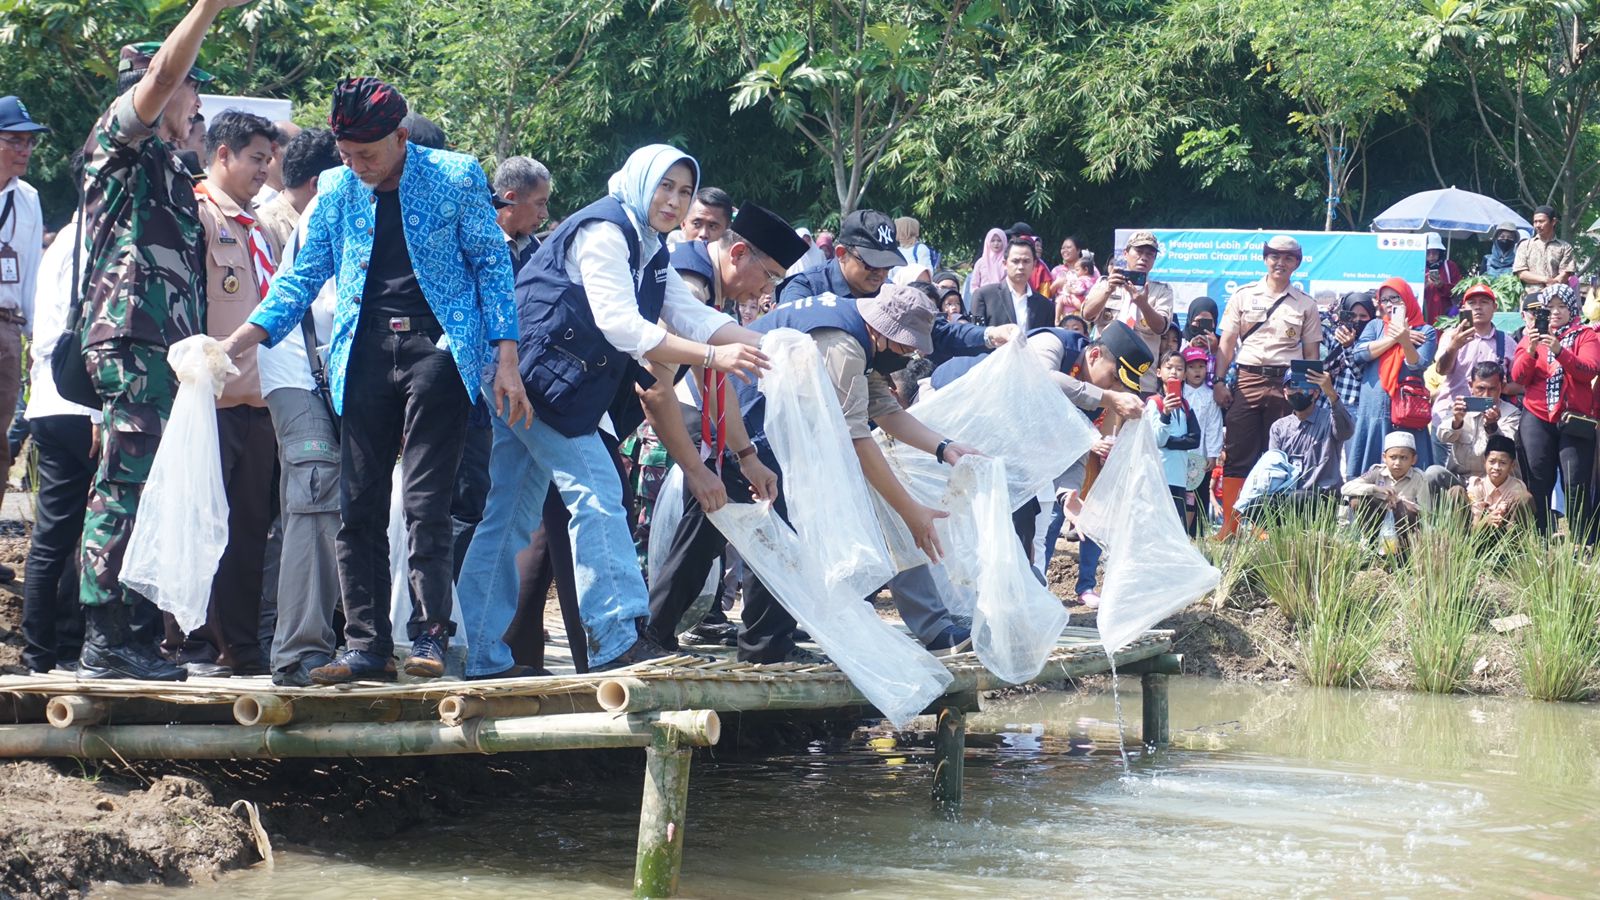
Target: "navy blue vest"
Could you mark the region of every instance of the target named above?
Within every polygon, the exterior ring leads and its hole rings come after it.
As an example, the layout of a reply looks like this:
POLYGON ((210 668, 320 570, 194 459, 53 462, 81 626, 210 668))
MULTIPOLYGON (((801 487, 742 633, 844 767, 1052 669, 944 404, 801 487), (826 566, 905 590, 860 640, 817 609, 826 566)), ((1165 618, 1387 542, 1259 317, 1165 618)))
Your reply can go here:
MULTIPOLYGON (((589 221, 604 221, 621 228, 629 245, 629 270, 638 284, 641 265, 634 226, 618 200, 606 196, 568 217, 517 275, 516 294, 519 317, 519 370, 537 417, 560 433, 573 438, 594 431, 607 410, 625 413, 640 405, 632 393, 633 382, 650 382, 649 374, 628 355, 612 346, 596 326, 584 287, 572 283, 566 276, 567 253, 578 228, 589 221)), ((649 322, 657 321, 663 308, 669 257, 663 244, 649 261, 636 297, 640 314, 649 322)))
POLYGON ((706 244, 702 241, 685 241, 675 246, 670 255, 670 265, 680 272, 689 272, 699 275, 714 285, 716 281, 715 269, 706 244))
MULTIPOLYGON (((857 310, 855 299, 823 294, 782 303, 750 324, 749 329, 764 334, 778 328, 791 328, 808 334, 821 329, 838 329, 848 332, 864 349, 869 371, 874 357, 873 344, 865 322, 857 310)), ((748 432, 753 440, 764 438, 764 396, 755 384, 733 379, 748 432)))

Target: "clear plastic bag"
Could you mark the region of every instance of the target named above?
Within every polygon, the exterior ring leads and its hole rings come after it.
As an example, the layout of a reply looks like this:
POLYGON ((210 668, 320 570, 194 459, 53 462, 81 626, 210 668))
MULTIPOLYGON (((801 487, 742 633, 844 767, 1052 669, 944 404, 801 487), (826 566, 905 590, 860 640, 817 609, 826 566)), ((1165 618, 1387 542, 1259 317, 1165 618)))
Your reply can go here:
POLYGON ((229 374, 239 374, 216 340, 203 334, 183 339, 170 347, 166 358, 180 384, 144 489, 120 575, 121 582, 173 616, 185 633, 205 624, 212 581, 228 540, 229 507, 222 475, 215 402, 229 374))
POLYGON ((897 727, 903 726, 938 698, 953 679, 948 670, 910 637, 878 617, 873 608, 845 586, 829 587, 823 577, 815 548, 784 523, 767 502, 752 504, 730 503, 709 516, 781 604, 812 637, 862 694, 897 727))
POLYGON ((1036 578, 1013 527, 1005 474, 1006 464, 997 458, 963 458, 950 479, 953 489, 959 482, 972 481, 970 509, 977 544, 968 558, 976 562, 976 605, 972 629, 974 651, 987 670, 1013 684, 1025 683, 1039 673, 1067 623, 1069 617, 1063 604, 1036 578))
POLYGON ((811 336, 792 329, 776 329, 763 336, 761 347, 773 364, 758 386, 766 398, 765 433, 783 474, 782 487, 792 528, 814 552, 827 587, 843 587, 860 599, 876 591, 895 574, 873 507, 865 502, 844 502, 841 498, 867 499, 869 491, 834 389, 827 377, 818 348, 811 336))
MULTIPOLYGON (((1001 347, 956 380, 914 404, 909 411, 922 423, 945 436, 972 445, 986 455, 1005 460, 1010 509, 1014 511, 1051 486, 1055 478, 1086 454, 1097 435, 1090 421, 1061 392, 1042 363, 1026 346, 1026 341, 1016 340, 1001 347)), ((943 468, 945 475, 936 479, 940 494, 949 472, 927 453, 893 442, 885 452, 909 472, 936 473, 943 468)))
POLYGON ((1106 564, 1097 624, 1106 652, 1111 655, 1166 617, 1182 609, 1217 586, 1220 575, 1191 542, 1176 511, 1166 481, 1153 429, 1158 419, 1149 416, 1124 426, 1077 520, 1077 530, 1090 536, 1104 549, 1106 564))
MULTIPOLYGON (((913 405, 908 412, 935 431, 975 447, 986 455, 1005 461, 1009 505, 1012 512, 1052 487, 1056 478, 1086 454, 1098 434, 1088 419, 1068 401, 1024 341, 1013 341, 996 351, 954 382, 913 405)), ((874 433, 895 475, 919 503, 942 507, 951 472, 931 455, 896 441, 881 431, 874 433)), ((900 570, 927 563, 900 517, 879 502, 879 517, 891 555, 900 570)))

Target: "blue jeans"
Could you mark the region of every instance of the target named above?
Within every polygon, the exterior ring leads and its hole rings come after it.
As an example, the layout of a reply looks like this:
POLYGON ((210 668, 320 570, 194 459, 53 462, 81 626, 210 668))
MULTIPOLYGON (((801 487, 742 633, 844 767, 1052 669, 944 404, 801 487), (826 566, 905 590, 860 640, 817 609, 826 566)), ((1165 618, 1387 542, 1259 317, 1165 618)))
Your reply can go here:
POLYGON ((607 663, 627 650, 638 638, 636 621, 648 617, 647 590, 637 562, 616 468, 597 431, 570 439, 537 420, 527 427, 512 427, 496 415, 489 469, 491 486, 484 512, 463 562, 457 588, 468 639, 467 674, 488 675, 511 668, 514 657, 502 638, 516 613, 519 582, 515 559, 541 521, 543 503, 553 482, 571 514, 569 531, 576 556, 575 574, 579 608, 588 636, 590 666, 607 663))
POLYGON ((1080 536, 1079 551, 1079 572, 1075 588, 1075 593, 1080 594, 1095 588, 1097 581, 1097 575, 1102 549, 1099 545, 1086 537, 1080 536))

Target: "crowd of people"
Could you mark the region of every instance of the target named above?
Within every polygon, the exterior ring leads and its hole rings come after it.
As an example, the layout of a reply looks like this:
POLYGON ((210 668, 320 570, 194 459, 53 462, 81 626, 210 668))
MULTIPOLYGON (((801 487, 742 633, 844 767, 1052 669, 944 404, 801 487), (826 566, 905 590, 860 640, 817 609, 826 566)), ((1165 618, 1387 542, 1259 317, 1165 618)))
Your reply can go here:
MULTIPOLYGON (((122 48, 115 94, 74 161, 83 186, 75 216, 48 241, 36 192, 21 179, 46 128, 13 96, 0 101, 0 408, 21 408, 36 455, 37 517, 25 575, 25 663, 37 672, 69 667, 88 679, 264 675, 285 686, 444 675, 449 642, 464 628, 467 679, 544 675, 546 590, 555 586, 578 671, 603 671, 674 653, 684 644, 734 646, 745 662, 813 661, 793 618, 731 549, 710 515, 726 504, 768 500, 784 516, 783 472, 766 439, 762 335, 796 328, 815 341, 866 482, 903 522, 927 558, 885 584, 909 630, 934 653, 967 647, 971 623, 949 614, 936 585, 941 510, 920 503, 894 473, 873 435, 878 431, 952 466, 975 449, 917 419, 915 398, 942 389, 1002 344, 1021 341, 1102 436, 1040 499, 1016 511, 1016 533, 1041 574, 1122 427, 1155 427, 1175 510, 1197 535, 1265 528, 1287 508, 1344 508, 1355 528, 1396 553, 1430 510, 1456 504, 1472 528, 1492 532, 1527 522, 1592 544, 1600 333, 1582 321, 1572 247, 1555 237, 1555 210, 1537 210, 1534 235, 1492 253, 1525 283, 1524 328, 1507 336, 1492 319, 1500 299, 1484 284, 1454 295, 1459 269, 1432 254, 1423 302, 1400 277, 1343 297, 1313 298, 1291 282, 1303 252, 1288 235, 1265 241, 1262 277, 1222 300, 1194 298, 1179 315, 1176 290, 1153 275, 1162 250, 1155 233, 1139 230, 1103 259, 1069 235, 1053 268, 1027 223, 989 231, 971 265, 952 265, 922 240, 918 221, 862 208, 843 217, 836 233, 801 230, 754 202, 705 185, 694 157, 661 143, 633 151, 599 197, 551 224, 552 172, 528 156, 500 160, 491 181, 475 157, 445 149, 446 137, 393 86, 369 77, 339 81, 325 128, 302 129, 232 109, 200 122, 198 49, 218 12, 249 0, 202 0, 164 41, 122 48), (199 333, 212 336, 238 367, 215 401, 229 531, 203 627, 186 633, 118 577, 177 387, 166 349, 199 333), (391 554, 401 556, 404 650, 396 656, 391 554), (668 470, 682 470, 682 509, 655 509, 668 470), (657 559, 644 558, 657 520, 672 522, 657 559), (404 524, 391 548, 391 508, 404 524)), ((1075 598, 1094 608, 1099 548, 1082 536, 1075 598)))

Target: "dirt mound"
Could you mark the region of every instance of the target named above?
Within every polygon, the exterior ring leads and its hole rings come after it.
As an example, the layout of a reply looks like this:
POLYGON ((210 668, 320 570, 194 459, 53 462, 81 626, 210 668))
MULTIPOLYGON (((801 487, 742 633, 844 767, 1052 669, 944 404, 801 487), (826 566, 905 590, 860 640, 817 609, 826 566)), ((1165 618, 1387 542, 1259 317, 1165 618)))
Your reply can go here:
POLYGON ((0 834, 0 896, 62 898, 82 896, 95 880, 180 885, 259 860, 248 823, 215 803, 210 789, 198 780, 174 776, 159 777, 144 788, 130 788, 69 762, 59 765, 24 760, 0 765, 0 819, 8 824, 0 834))

